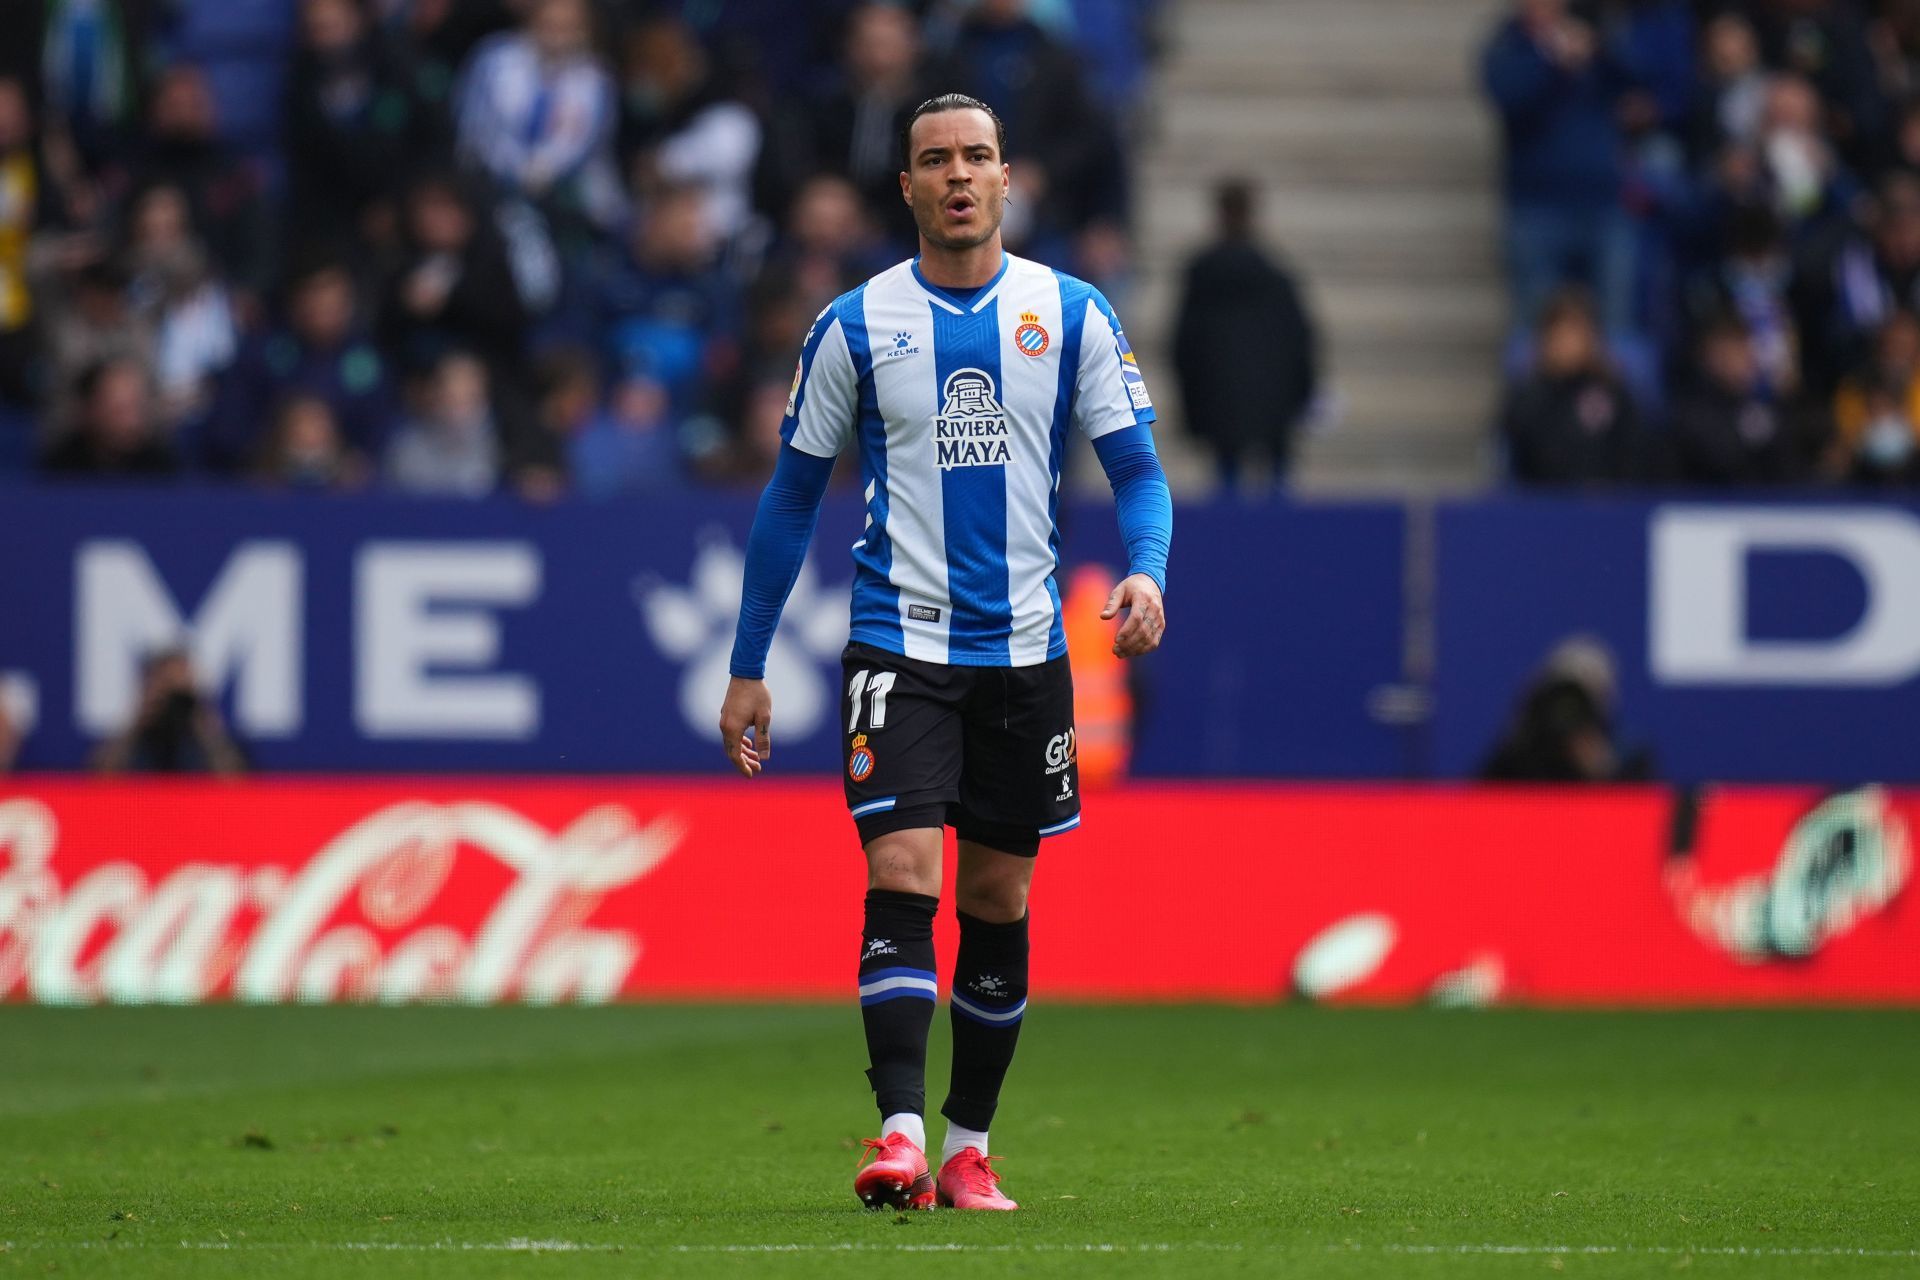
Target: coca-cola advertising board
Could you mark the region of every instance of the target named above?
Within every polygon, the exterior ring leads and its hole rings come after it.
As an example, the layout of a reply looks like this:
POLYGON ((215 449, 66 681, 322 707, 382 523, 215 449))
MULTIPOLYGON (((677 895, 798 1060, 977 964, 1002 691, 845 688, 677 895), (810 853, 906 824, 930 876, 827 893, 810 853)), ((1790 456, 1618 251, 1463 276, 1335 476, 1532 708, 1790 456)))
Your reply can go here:
MULTIPOLYGON (((23 782, 0 789, 0 998, 61 1003, 239 1001, 598 1001, 655 998, 849 998, 854 981, 864 868, 837 784, 823 781, 432 780, 428 781, 23 782)), ((1084 827, 1044 844, 1033 906, 1033 992, 1048 999, 1316 999, 1379 1002, 1626 1004, 1920 1001, 1920 926, 1908 880, 1920 793, 1880 790, 1525 790, 1205 784, 1130 788, 1089 796, 1084 827)), ((952 955, 951 922, 943 916, 939 946, 952 955)))

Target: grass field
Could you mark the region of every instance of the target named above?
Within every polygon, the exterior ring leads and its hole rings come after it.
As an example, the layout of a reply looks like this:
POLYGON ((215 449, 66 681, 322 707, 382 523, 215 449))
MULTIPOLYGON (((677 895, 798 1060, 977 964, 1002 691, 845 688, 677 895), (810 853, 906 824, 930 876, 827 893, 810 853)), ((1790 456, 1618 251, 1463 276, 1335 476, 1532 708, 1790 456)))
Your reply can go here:
MULTIPOLYGON (((994 1138, 1019 1215, 866 1213, 850 1194, 858 1138, 872 1130, 856 1011, 847 1007, 665 1007, 603 1009, 0 1009, 0 1276, 969 1275, 1274 1275, 1387 1277, 1547 1275, 1920 1276, 1920 1015, 1898 1012, 1615 1014, 1035 1007, 994 1138)), ((944 1014, 936 1023, 934 1099, 944 1087, 944 1014)))

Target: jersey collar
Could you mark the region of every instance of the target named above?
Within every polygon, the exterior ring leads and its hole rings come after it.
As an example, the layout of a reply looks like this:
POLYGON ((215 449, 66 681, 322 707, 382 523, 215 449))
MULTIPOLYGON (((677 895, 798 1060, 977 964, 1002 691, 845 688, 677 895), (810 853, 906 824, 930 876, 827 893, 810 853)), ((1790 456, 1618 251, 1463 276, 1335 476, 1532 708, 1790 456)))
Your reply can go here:
POLYGON ((920 258, 917 254, 910 263, 912 276, 932 302, 954 314, 978 313, 997 296, 1010 265, 1010 257, 1003 251, 1000 269, 991 280, 977 290, 964 307, 951 292, 928 281, 920 269, 920 258))

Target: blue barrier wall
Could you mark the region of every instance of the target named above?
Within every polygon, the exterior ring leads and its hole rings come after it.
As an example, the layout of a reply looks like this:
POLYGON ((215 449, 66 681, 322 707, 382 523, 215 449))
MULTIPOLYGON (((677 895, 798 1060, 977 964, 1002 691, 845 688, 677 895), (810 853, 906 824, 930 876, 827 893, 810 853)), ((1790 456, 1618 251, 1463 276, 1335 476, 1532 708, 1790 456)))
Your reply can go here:
MULTIPOLYGON (((1554 643, 1576 632, 1599 637, 1617 659, 1623 738, 1652 745, 1667 778, 1832 781, 1920 778, 1920 505, 1498 498, 1439 505, 1429 537, 1408 538, 1408 513, 1392 503, 1185 506, 1177 513, 1166 647, 1140 667, 1136 772, 1152 776, 1469 777, 1501 730, 1518 692, 1554 643), (1389 725, 1374 712, 1418 710, 1420 699, 1382 696, 1408 686, 1403 654, 1432 656, 1414 690, 1431 694, 1432 718, 1389 725)), ((724 766, 713 725, 723 687, 751 501, 703 496, 636 505, 464 504, 252 494, 0 489, 0 694, 32 713, 22 766, 72 769, 131 712, 139 656, 190 630, 200 665, 259 765, 274 769, 708 772, 724 766)), ((770 660, 780 771, 837 771, 838 670, 858 501, 832 498, 770 660)), ((1120 566, 1111 507, 1087 502, 1063 510, 1067 563, 1120 566)))
MULTIPOLYGON (((2 490, 0 675, 38 704, 23 767, 78 768, 95 742, 130 715, 138 657, 191 629, 200 666, 259 766, 276 769, 704 772, 724 767, 714 724, 725 679, 751 501, 704 496, 643 504, 538 507, 222 493, 2 490)), ((1365 714, 1370 690, 1399 679, 1402 513, 1392 506, 1267 509, 1228 506, 1182 512, 1176 538, 1167 647, 1141 669, 1140 773, 1390 777, 1403 769, 1400 737, 1365 714)), ((858 501, 835 497, 823 512, 812 555, 770 656, 779 770, 838 770, 839 652, 845 640, 850 545, 864 520, 858 501)), ((1110 506, 1069 506, 1062 517, 1069 564, 1122 562, 1110 506)))
POLYGON ((1849 781, 1920 779, 1920 507, 1876 504, 1556 500, 1513 497, 1443 505, 1437 523, 1433 767, 1442 776, 1471 775, 1502 728, 1518 685, 1560 639, 1585 632, 1605 642, 1617 659, 1621 738, 1652 748, 1662 776, 1678 780, 1849 781))

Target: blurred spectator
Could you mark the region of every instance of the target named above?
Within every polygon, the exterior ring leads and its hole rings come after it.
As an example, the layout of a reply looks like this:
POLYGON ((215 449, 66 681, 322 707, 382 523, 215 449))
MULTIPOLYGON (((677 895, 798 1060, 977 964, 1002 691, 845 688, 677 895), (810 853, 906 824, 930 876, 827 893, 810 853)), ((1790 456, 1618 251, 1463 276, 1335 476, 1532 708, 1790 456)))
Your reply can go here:
POLYGON ((1501 24, 1484 52, 1482 75, 1504 125, 1508 265, 1516 325, 1532 326, 1553 291, 1571 281, 1583 281, 1595 291, 1606 331, 1623 333, 1635 327, 1636 232, 1622 202, 1620 103, 1631 82, 1623 65, 1590 23, 1574 14, 1566 0, 1517 0, 1514 15, 1501 24))
POLYGON ((1920 174, 1920 97, 1908 102, 1896 116, 1894 131, 1888 145, 1888 168, 1911 175, 1920 174))
POLYGON ((488 38, 515 26, 515 8, 524 8, 524 0, 375 0, 382 26, 395 46, 404 50, 409 92, 418 109, 416 119, 419 160, 436 164, 451 160, 455 143, 454 121, 458 76, 473 49, 488 38))
POLYGON ((83 374, 107 361, 129 360, 151 371, 155 344, 150 321, 130 305, 125 269, 102 258, 89 239, 77 238, 60 247, 47 259, 37 263, 34 290, 41 314, 47 400, 46 419, 55 432, 64 428, 78 412, 75 393, 83 374))
POLYGON ((1189 262, 1175 328, 1173 354, 1190 431, 1212 447, 1221 484, 1231 491, 1248 461, 1255 457, 1270 466, 1273 486, 1279 487, 1288 472, 1295 429, 1314 398, 1317 382, 1317 336, 1293 278, 1257 243, 1255 190, 1247 180, 1231 179, 1216 188, 1216 239, 1189 262))
POLYGON ((685 22, 659 18, 636 27, 626 41, 621 90, 623 153, 629 158, 626 167, 643 191, 657 182, 698 194, 700 215, 719 242, 729 243, 749 230, 753 220, 752 181, 763 135, 758 119, 715 74, 707 54, 685 22))
POLYGON ((92 766, 99 773, 205 773, 234 776, 247 772, 246 756, 225 727, 216 703, 198 689, 189 654, 182 648, 154 654, 144 662, 139 705, 131 724, 96 750, 92 766))
POLYGON ((125 140, 124 132, 144 97, 144 59, 166 0, 51 0, 44 4, 9 5, 9 43, 18 38, 21 53, 36 56, 40 92, 45 111, 48 147, 66 182, 82 186, 125 140))
POLYGON ((0 408, 26 406, 33 398, 33 302, 29 285, 28 246, 42 219, 46 177, 35 146, 32 116, 25 91, 17 79, 0 78, 0 408))
POLYGON ((457 352, 444 355, 417 394, 418 408, 396 432, 385 456, 383 471, 386 483, 393 489, 416 495, 482 498, 497 489, 500 470, 500 448, 485 366, 471 355, 457 352))
POLYGON ((1809 474, 1809 453, 1790 401, 1771 384, 1749 329, 1737 316, 1728 315, 1706 326, 1699 339, 1697 368, 1690 387, 1675 404, 1672 425, 1673 445, 1684 481, 1705 485, 1759 485, 1800 480, 1809 474))
POLYGON ((807 147, 778 146, 773 158, 790 166, 781 175, 782 197, 807 176, 793 163, 795 155, 805 155, 805 171, 833 173, 852 182, 876 229, 903 246, 913 244, 913 226, 898 185, 900 136, 916 105, 938 92, 922 69, 922 52, 917 21, 908 9, 893 3, 864 3, 849 16, 838 78, 809 106, 807 147))
POLYGON ((1810 83, 1797 76, 1775 76, 1768 82, 1759 135, 1751 147, 1732 150, 1721 167, 1722 183, 1735 201, 1766 201, 1790 228, 1799 228, 1842 213, 1854 190, 1851 180, 1826 137, 1821 100, 1810 83))
POLYGON ((0 777, 14 771, 25 738, 31 732, 36 712, 37 691, 29 678, 11 673, 0 673, 0 777))
POLYGON ((1920 177, 1896 172, 1884 178, 1861 227, 1842 239, 1836 249, 1818 259, 1798 292, 1802 334, 1810 335, 1802 353, 1807 383, 1818 392, 1830 393, 1847 371, 1862 364, 1870 354, 1873 334, 1895 310, 1920 308, 1920 177))
POLYGON ((481 357, 497 377, 516 381, 526 349, 529 320, 504 244, 494 227, 477 213, 475 203, 452 174, 435 174, 421 178, 407 190, 403 220, 403 254, 387 293, 383 329, 388 349, 396 355, 404 373, 430 368, 447 351, 460 347, 481 357))
POLYGON ((1910 102, 1920 94, 1920 0, 1884 0, 1877 7, 1878 13, 1868 33, 1869 46, 1876 63, 1877 79, 1882 98, 1891 103, 1910 102))
POLYGON ((1136 278, 1136 268, 1131 237, 1121 221, 1101 218, 1090 222, 1081 229, 1074 240, 1068 265, 1070 272, 1098 288, 1118 312, 1130 312, 1132 291, 1136 278))
POLYGON ((769 267, 779 269, 798 291, 810 317, 839 295, 891 264, 874 239, 871 222, 851 182, 836 175, 817 175, 805 181, 794 195, 788 218, 788 232, 771 257, 769 267))
POLYGON ((247 343, 225 381, 208 434, 206 459, 217 471, 242 472, 255 462, 275 404, 292 391, 317 395, 328 402, 351 450, 369 459, 381 455, 393 410, 386 368, 359 317, 355 283, 342 262, 321 258, 295 272, 290 282, 284 323, 247 343))
POLYGON ((1644 749, 1623 752, 1616 741, 1614 723, 1617 684, 1613 656, 1603 643, 1589 636, 1573 636, 1559 644, 1523 692, 1506 732, 1481 767, 1480 777, 1487 781, 1538 783, 1598 783, 1645 780, 1653 776, 1652 756, 1644 749))
POLYGON ((398 408, 395 387, 462 351, 484 364, 494 474, 527 498, 564 493, 576 453, 596 477, 594 491, 645 488, 656 474, 759 475, 769 456, 764 410, 819 306, 884 267, 912 238, 897 188, 899 125, 931 93, 965 86, 995 102, 1013 132, 1017 182, 1010 242, 1120 294, 1134 278, 1125 159, 1108 104, 1137 103, 1155 0, 816 0, 22 0, 0 45, 0 471, 44 462, 98 473, 183 466, 275 484, 331 487, 382 469, 398 408), (590 345, 605 371, 588 416, 541 412, 531 368, 539 352, 590 345), (146 373, 118 372, 94 404, 98 368, 131 364, 146 373))
POLYGON ((1835 437, 1826 470, 1839 478, 1866 485, 1920 485, 1920 318, 1905 308, 1890 315, 1877 336, 1873 360, 1842 383, 1834 403, 1835 437))
POLYGON ((1632 478, 1637 470, 1641 424, 1633 399, 1606 354, 1591 303, 1579 292, 1563 292, 1550 300, 1540 320, 1532 369, 1509 386, 1501 416, 1501 435, 1507 451, 1511 475, 1523 483, 1541 485, 1604 484, 1632 478))
POLYGON ((249 300, 264 294, 272 276, 269 212, 264 184, 256 167, 219 139, 213 94, 202 71, 192 64, 176 63, 162 73, 147 108, 145 141, 131 154, 131 162, 110 186, 116 194, 156 185, 174 186, 185 193, 192 210, 194 225, 204 230, 220 274, 249 300))
POLYGON ((612 79, 593 46, 593 13, 587 0, 533 0, 523 28, 488 38, 475 51, 459 92, 457 121, 459 149, 504 191, 532 202, 547 216, 557 238, 568 239, 577 224, 607 227, 618 219, 625 203, 611 161, 617 103, 612 79))
POLYGON ((221 141, 264 172, 278 171, 281 117, 272 106, 284 103, 287 61, 294 48, 298 17, 296 0, 159 0, 165 7, 154 60, 168 64, 189 63, 201 69, 216 108, 221 141))
POLYGON ((732 280, 719 267, 713 231, 704 218, 702 196, 691 188, 671 188, 658 193, 632 232, 629 252, 604 273, 599 287, 610 361, 621 377, 643 374, 660 381, 669 391, 676 416, 691 412, 703 403, 708 384, 730 360, 738 328, 738 302, 732 280))
POLYGON ((295 394, 281 403, 274 416, 273 426, 255 474, 260 482, 269 487, 303 490, 338 490, 359 488, 368 479, 366 461, 347 449, 330 403, 317 395, 295 394))
POLYGON ((1874 138, 1884 131, 1887 105, 1881 95, 1866 26, 1854 0, 1748 0, 1766 63, 1811 82, 1833 115, 1834 134, 1844 152, 1857 163, 1865 163, 1874 138))
POLYGON ((1745 146, 1754 142, 1760 134, 1766 109, 1768 79, 1752 26, 1744 15, 1733 9, 1716 14, 1705 27, 1701 89, 1690 130, 1691 149, 1697 161, 1704 162, 1720 154, 1727 145, 1745 146))
POLYGON ((129 276, 129 296, 136 311, 146 318, 154 333, 154 367, 160 419, 170 431, 203 419, 212 404, 218 375, 235 359, 238 338, 226 289, 213 275, 205 247, 193 232, 187 198, 177 186, 157 185, 139 194, 131 204, 123 262, 129 276))
POLYGON ((147 369, 137 361, 124 358, 104 361, 82 376, 77 387, 79 417, 46 454, 42 466, 47 472, 64 476, 97 478, 169 476, 176 468, 174 453, 156 429, 152 387, 147 369))
POLYGON ((824 304, 814 304, 796 288, 790 274, 777 260, 755 280, 745 304, 745 326, 739 358, 725 378, 716 379, 708 398, 709 402, 734 412, 743 404, 753 385, 771 379, 790 381, 805 335, 824 304))
POLYGON ((769 377, 755 380, 747 386, 731 436, 698 458, 699 473, 712 482, 745 488, 762 487, 771 476, 782 444, 781 433, 791 381, 769 377))
POLYGON ((581 496, 594 500, 633 494, 671 492, 684 486, 688 478, 668 410, 668 395, 659 382, 641 375, 619 382, 604 409, 600 402, 599 373, 589 354, 557 353, 543 368, 542 425, 562 444, 574 488, 581 496))
POLYGON ((1724 238, 1725 255, 1691 282, 1686 300, 1687 318, 1696 329, 1726 314, 1736 315, 1747 328, 1765 383, 1777 393, 1792 394, 1800 385, 1800 350, 1794 306, 1794 264, 1778 215, 1765 205, 1749 205, 1733 210, 1724 238))
POLYGON ((292 244, 322 242, 362 230, 370 210, 390 194, 428 132, 415 120, 418 112, 403 63, 386 47, 359 0, 301 0, 300 41, 289 75, 285 118, 290 180, 288 207, 292 244))
POLYGON ((993 105, 1005 124, 1012 185, 1003 231, 1010 248, 1050 261, 1065 261, 1071 237, 1085 227, 1097 211, 1125 207, 1125 163, 1109 126, 1092 105, 1076 58, 1029 15, 1029 0, 979 0, 966 17, 947 56, 955 83, 942 89, 957 89, 993 105))
POLYGON ((1603 41, 1617 48, 1621 64, 1629 70, 1633 86, 1621 104, 1623 124, 1631 128, 1676 132, 1685 129, 1699 84, 1695 20, 1690 0, 1613 0, 1598 11, 1603 41))

